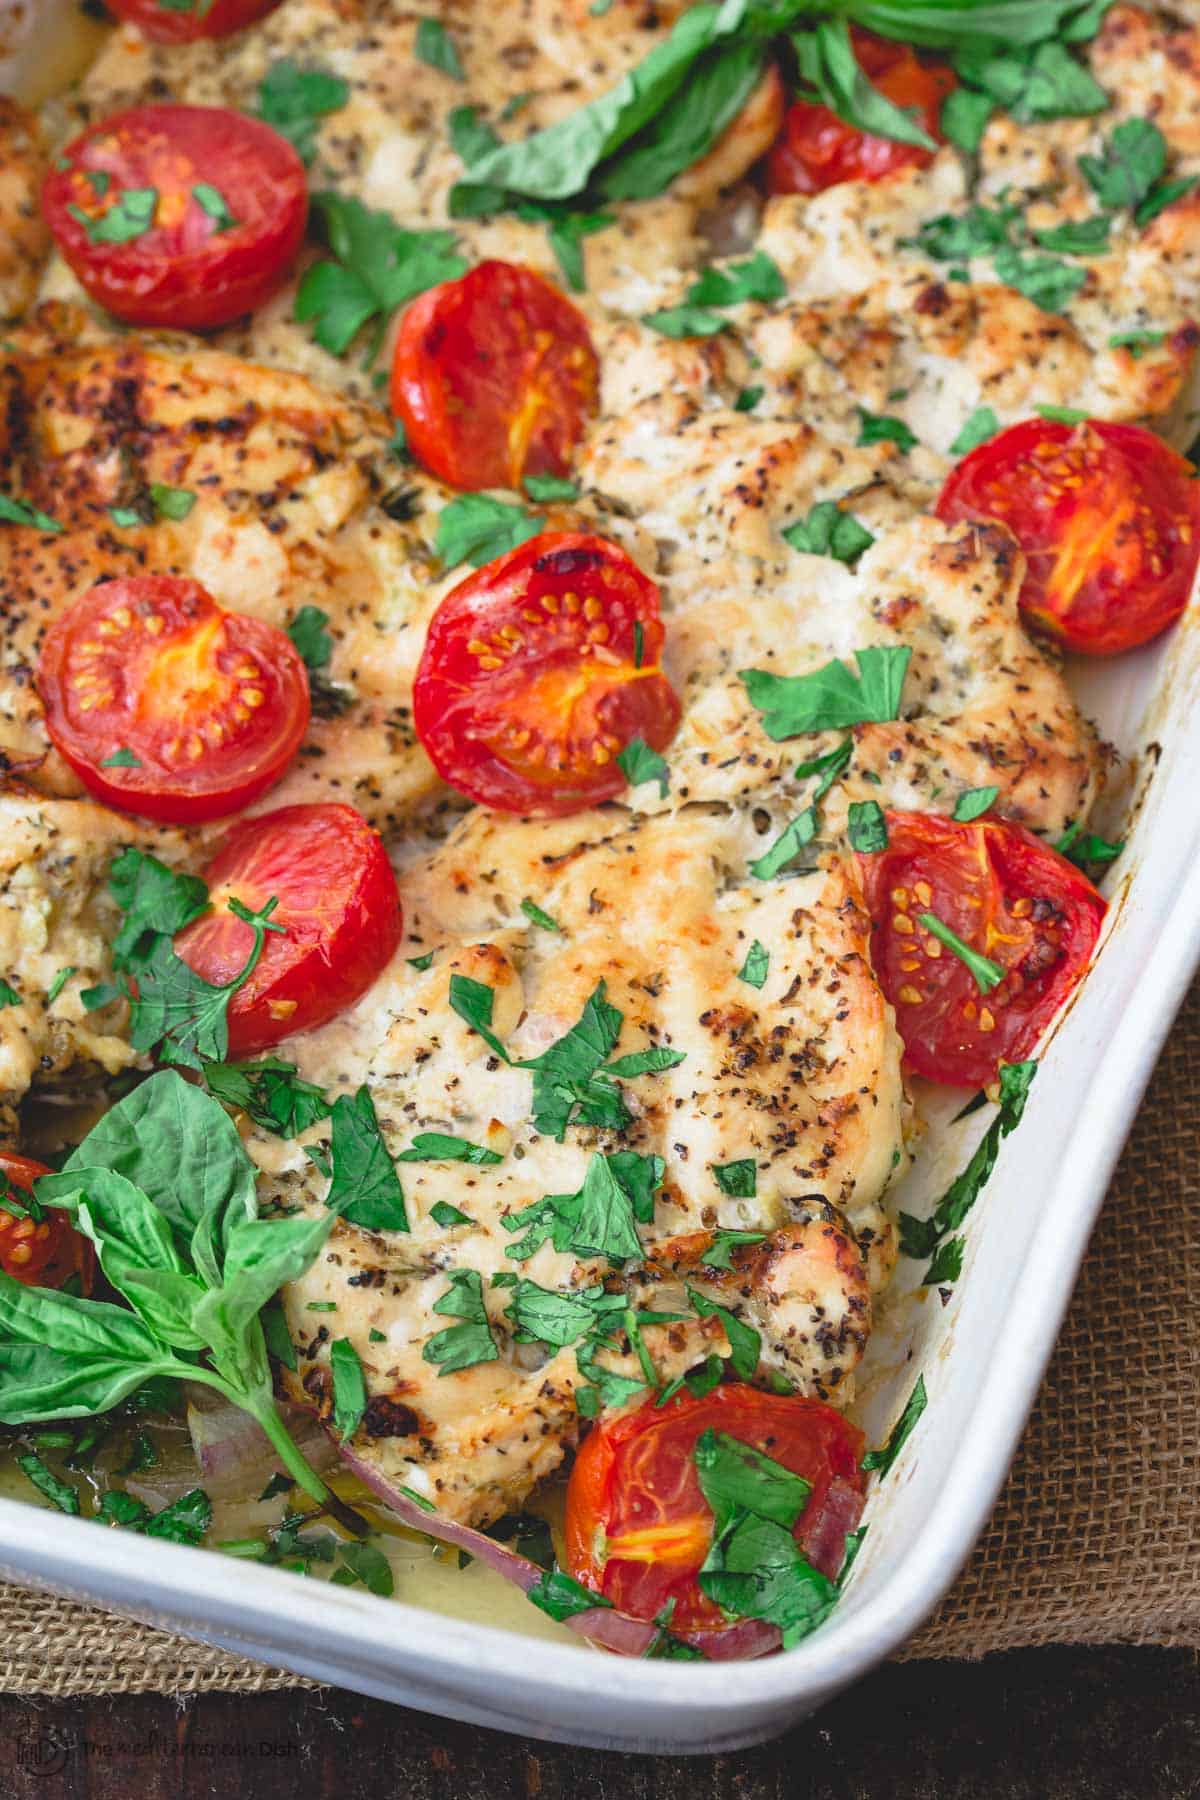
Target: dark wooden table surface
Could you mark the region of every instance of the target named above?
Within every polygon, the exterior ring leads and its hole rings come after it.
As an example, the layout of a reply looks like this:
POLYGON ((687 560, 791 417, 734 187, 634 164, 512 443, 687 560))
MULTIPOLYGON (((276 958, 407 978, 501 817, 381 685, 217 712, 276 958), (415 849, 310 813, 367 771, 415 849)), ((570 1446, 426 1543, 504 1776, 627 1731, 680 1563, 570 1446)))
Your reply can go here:
POLYGON ((1190 1800, 1200 1796, 1200 1662, 1193 1652, 1115 1649, 1018 1652, 976 1665, 921 1663, 888 1666, 789 1735, 761 1748, 716 1758, 662 1759, 550 1747, 426 1717, 339 1691, 197 1697, 181 1703, 155 1696, 52 1701, 0 1697, 0 1795, 3 1800, 741 1800, 1190 1800))

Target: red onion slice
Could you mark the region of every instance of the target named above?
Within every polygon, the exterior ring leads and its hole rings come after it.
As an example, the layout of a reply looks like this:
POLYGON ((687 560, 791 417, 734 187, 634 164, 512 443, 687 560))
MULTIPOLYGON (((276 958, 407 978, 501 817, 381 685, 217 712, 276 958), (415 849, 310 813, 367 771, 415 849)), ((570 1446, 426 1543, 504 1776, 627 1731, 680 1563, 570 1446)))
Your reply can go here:
POLYGON ((844 1478, 834 1477, 819 1509, 810 1506, 805 1513, 801 1525, 801 1545, 810 1563, 831 1580, 837 1580, 845 1557, 847 1536, 857 1527, 865 1506, 865 1497, 844 1478))

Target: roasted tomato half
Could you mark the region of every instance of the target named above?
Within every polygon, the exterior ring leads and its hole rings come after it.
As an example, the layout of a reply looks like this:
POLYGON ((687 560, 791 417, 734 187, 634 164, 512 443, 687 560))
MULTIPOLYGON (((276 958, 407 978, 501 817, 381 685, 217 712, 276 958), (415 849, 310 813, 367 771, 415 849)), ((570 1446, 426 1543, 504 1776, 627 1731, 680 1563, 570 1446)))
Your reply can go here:
POLYGON ((887 814, 888 848, 857 858, 873 925, 872 948, 875 971, 896 1016, 908 1066, 918 1074, 943 1084, 977 1087, 995 1080, 998 1063, 1024 1060, 1084 973, 1101 928, 1107 903, 1073 865, 1023 828, 989 818, 966 824, 930 814, 887 814), (967 949, 995 969, 982 968, 983 987, 969 964, 923 921, 930 917, 949 929, 967 949))
POLYGON ((544 533, 486 565, 450 592, 433 614, 414 686, 413 716, 420 740, 442 776, 471 799, 500 810, 540 816, 563 815, 614 797, 627 783, 617 756, 637 737, 657 751, 669 744, 680 719, 679 700, 659 664, 664 639, 656 587, 618 546, 600 537, 577 533, 544 533))
POLYGON ((120 19, 136 25, 144 36, 156 42, 181 43, 229 35, 264 17, 280 4, 282 0, 209 0, 207 5, 204 0, 106 0, 110 10, 120 19))
POLYGON ((204 872, 213 908, 181 932, 174 941, 178 956, 213 985, 226 985, 243 970, 253 945, 254 931, 228 908, 231 897, 257 913, 274 897, 271 924, 283 930, 267 932, 263 950, 247 982, 233 994, 228 1007, 229 1056, 234 1059, 263 1051, 290 1035, 322 1025, 359 999, 379 976, 400 944, 403 917, 394 875, 379 836, 350 805, 335 803, 291 806, 242 821, 229 834, 204 872))
POLYGON ((36 677, 51 740, 94 795, 115 807, 168 823, 191 823, 228 815, 262 794, 285 773, 302 741, 310 715, 307 671, 286 633, 268 623, 222 609, 198 583, 174 576, 118 578, 92 588, 60 615, 44 639, 36 677))
MULTIPOLYGON (((60 1288, 72 1273, 79 1273, 84 1293, 90 1291, 94 1273, 94 1254, 91 1244, 74 1227, 68 1214, 62 1208, 35 1207, 41 1217, 0 1208, 0 1269, 25 1285, 60 1288)), ((36 1178, 51 1173, 47 1165, 13 1153, 0 1153, 0 1200, 8 1200, 26 1209, 36 1178)))
POLYGON ((488 259, 457 280, 434 287, 413 302, 403 316, 394 351, 391 384, 392 409, 404 423, 410 447, 428 470, 459 489, 518 488, 525 475, 566 475, 573 450, 598 402, 598 362, 583 315, 561 292, 529 268, 488 259))
POLYGON ((832 1580, 842 1565, 847 1533, 858 1523, 864 1479, 860 1469, 863 1435, 831 1407, 817 1400, 775 1396, 742 1384, 728 1384, 699 1399, 682 1392, 662 1407, 650 1402, 595 1425, 578 1453, 568 1486, 565 1532, 568 1571, 574 1578, 604 1595, 620 1612, 651 1621, 672 1601, 671 1630, 689 1636, 726 1629, 733 1622, 701 1589, 696 1578, 712 1543, 714 1517, 702 1491, 693 1456, 698 1438, 709 1428, 754 1448, 812 1484, 811 1496, 793 1531, 807 1558, 832 1580))
POLYGON ((203 331, 220 327, 260 306, 281 285, 303 238, 307 213, 307 185, 303 162, 288 141, 248 114, 217 108, 158 103, 132 109, 94 124, 56 157, 43 188, 42 210, 61 252, 90 297, 126 323, 203 331))
MULTIPOLYGON (((814 194, 835 185, 852 180, 876 181, 900 168, 928 165, 933 154, 924 148, 867 133, 843 121, 825 105, 799 100, 788 109, 780 136, 767 157, 767 184, 771 194, 814 194)), ((931 138, 944 143, 938 123, 944 98, 958 85, 948 65, 920 57, 909 47, 855 28, 852 38, 856 59, 870 83, 895 105, 913 115, 931 138)))
POLYGON ((1008 526, 1022 547, 1028 566, 1018 601, 1026 621, 1074 650, 1095 655, 1115 654, 1145 643, 1174 622, 1187 606, 1200 557, 1200 487, 1191 464, 1154 434, 1138 426, 1091 421, 1078 426, 1034 419, 1010 428, 969 454, 947 479, 936 509, 943 520, 990 519, 1008 526))

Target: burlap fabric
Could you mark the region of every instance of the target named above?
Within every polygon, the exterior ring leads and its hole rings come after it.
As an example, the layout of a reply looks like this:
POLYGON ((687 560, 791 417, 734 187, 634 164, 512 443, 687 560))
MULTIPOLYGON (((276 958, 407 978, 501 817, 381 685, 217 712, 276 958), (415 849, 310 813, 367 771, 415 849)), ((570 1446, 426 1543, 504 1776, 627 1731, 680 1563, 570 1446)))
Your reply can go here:
MULTIPOLYGON (((941 1608, 902 1653, 909 1657, 978 1657, 994 1650, 1052 1643, 1119 1642, 1200 1647, 1200 1546, 1193 1521, 1200 1480, 1200 1158, 1200 986, 1197 982, 1172 1034, 1117 1172, 1044 1387, 995 1514, 969 1565, 941 1608)), ((128 1692, 257 1691, 300 1684, 299 1678, 62 1600, 0 1585, 0 1691, 59 1695, 128 1692)))

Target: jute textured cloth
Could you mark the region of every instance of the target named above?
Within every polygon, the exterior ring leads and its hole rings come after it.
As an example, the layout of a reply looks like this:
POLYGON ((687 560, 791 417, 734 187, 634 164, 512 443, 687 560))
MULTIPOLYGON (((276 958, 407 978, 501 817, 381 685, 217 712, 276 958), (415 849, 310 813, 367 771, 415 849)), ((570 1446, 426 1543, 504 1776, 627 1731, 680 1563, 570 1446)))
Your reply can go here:
MULTIPOLYGON (((902 1653, 909 1657, 977 1657, 994 1650, 1053 1643, 1118 1642, 1200 1647, 1200 1547, 1194 1523, 1200 1466, 1200 996, 1197 982, 1176 1024, 1117 1172, 1040 1398, 993 1518, 968 1566, 940 1609, 902 1653)), ((301 1684, 298 1678, 63 1600, 0 1585, 0 1691, 59 1695, 134 1692, 257 1691, 301 1684)))

